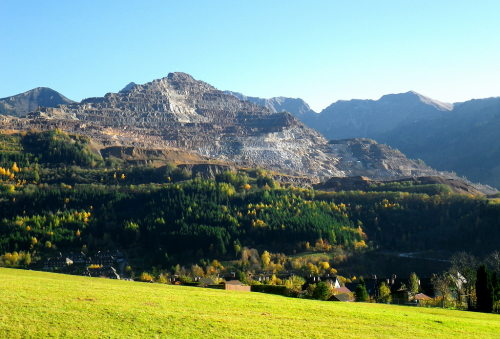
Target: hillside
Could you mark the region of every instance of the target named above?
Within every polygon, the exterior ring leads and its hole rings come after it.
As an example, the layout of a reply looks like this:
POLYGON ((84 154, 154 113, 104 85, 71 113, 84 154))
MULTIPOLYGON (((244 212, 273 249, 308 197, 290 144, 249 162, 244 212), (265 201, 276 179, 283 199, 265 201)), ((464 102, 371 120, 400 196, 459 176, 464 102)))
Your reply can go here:
POLYGON ((74 103, 73 102, 57 92, 49 88, 39 87, 24 93, 0 99, 0 115, 10 115, 18 117, 22 117, 27 115, 27 113, 37 110, 40 107, 55 107, 58 105, 74 103))
MULTIPOLYGON (((283 109, 288 110, 308 126, 317 130, 329 139, 358 138, 370 138, 399 150, 412 159, 421 159, 428 165, 441 171, 456 172, 460 178, 464 176, 472 181, 500 188, 500 160, 497 132, 500 125, 500 98, 481 99, 452 104, 443 103, 414 92, 386 95, 377 100, 352 100, 335 102, 318 114, 302 114, 301 107, 308 107, 306 103, 296 106, 290 105, 283 109)), ((243 94, 230 92, 241 99, 250 101, 264 106, 273 107, 275 98, 265 99, 244 96, 243 94)), ((281 102, 286 102, 303 101, 299 99, 282 98, 281 102)))
MULTIPOLYGON (((135 149, 107 149, 99 155, 88 137, 68 134, 56 129, 50 132, 0 135, 3 149, 0 153, 0 256, 0 265, 41 269, 45 258, 57 255, 58 251, 87 251, 91 256, 102 250, 118 248, 129 254, 131 268, 139 273, 153 267, 174 273, 176 265, 197 266, 209 275, 214 259, 230 262, 223 272, 263 269, 261 265, 243 256, 243 248, 273 252, 272 264, 280 273, 292 269, 305 274, 311 271, 308 262, 294 260, 290 255, 313 250, 325 254, 324 262, 346 275, 373 274, 388 275, 401 268, 375 262, 368 266, 358 265, 362 254, 377 250, 398 253, 434 251, 470 251, 482 256, 496 249, 500 235, 496 222, 500 214, 498 199, 487 199, 472 188, 456 182, 433 178, 395 182, 366 181, 365 186, 333 186, 337 192, 321 192, 325 187, 316 186, 317 190, 294 187, 301 179, 257 169, 217 165, 208 161, 204 164, 176 164, 168 161, 182 154, 150 154, 164 164, 157 167, 147 161, 148 154, 137 152, 138 160, 133 162, 135 149), (31 262, 10 258, 12 252, 32 254, 31 262), (465 194, 453 194, 459 187, 465 194)), ((436 271, 430 262, 421 274, 429 275, 436 271)))
POLYGON ((500 188, 500 140, 498 136, 498 131, 500 127, 500 98, 489 98, 456 104, 449 117, 443 117, 433 120, 421 121, 398 127, 379 136, 378 140, 399 149, 410 157, 423 159, 428 165, 441 170, 455 171, 459 176, 465 176, 470 180, 490 185, 496 188, 500 188))
POLYGON ((408 159, 399 152, 366 140, 344 140, 329 142, 316 131, 307 127, 288 112, 276 112, 248 101, 242 101, 184 73, 171 73, 166 77, 141 85, 131 84, 118 93, 109 93, 102 97, 86 99, 78 103, 42 108, 21 119, 0 117, 1 129, 22 131, 59 129, 88 136, 103 148, 115 146, 149 149, 161 152, 166 149, 177 151, 194 153, 217 162, 229 162, 242 167, 259 167, 289 175, 305 177, 315 182, 335 176, 362 175, 385 180, 417 175, 451 175, 447 173, 440 173, 415 161, 408 159))
POLYGON ((163 338, 167 337, 186 338, 247 338, 251 336, 270 338, 328 338, 333 333, 341 337, 356 338, 379 338, 382 332, 384 338, 494 338, 500 329, 497 315, 480 313, 394 306, 378 304, 327 302, 289 298, 257 293, 249 293, 155 284, 148 284, 69 276, 56 274, 6 269, 0 269, 0 302, 4 308, 0 325, 0 336, 6 338, 50 337, 81 338, 83 331, 86 338, 120 337, 137 338, 163 338))

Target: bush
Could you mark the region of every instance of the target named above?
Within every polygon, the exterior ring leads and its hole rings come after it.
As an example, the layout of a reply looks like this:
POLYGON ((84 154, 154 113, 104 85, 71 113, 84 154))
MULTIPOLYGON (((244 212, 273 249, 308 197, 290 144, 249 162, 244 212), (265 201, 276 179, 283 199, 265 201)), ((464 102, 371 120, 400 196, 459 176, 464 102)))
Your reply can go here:
POLYGON ((289 295, 288 291, 289 291, 287 287, 286 286, 276 285, 251 285, 251 291, 253 292, 257 292, 273 294, 287 296, 289 295))
POLYGON ((318 282, 315 289, 314 288, 313 296, 312 294, 313 299, 322 300, 328 300, 328 299, 330 296, 330 291, 328 285, 324 282, 318 282))

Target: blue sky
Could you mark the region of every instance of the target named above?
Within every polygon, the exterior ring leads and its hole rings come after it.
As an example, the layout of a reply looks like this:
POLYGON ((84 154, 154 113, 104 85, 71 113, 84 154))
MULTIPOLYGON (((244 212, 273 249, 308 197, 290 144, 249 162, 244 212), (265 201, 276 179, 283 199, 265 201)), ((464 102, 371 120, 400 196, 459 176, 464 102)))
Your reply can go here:
POLYGON ((38 87, 51 87, 74 101, 118 91, 130 82, 145 83, 177 71, 185 72, 218 88, 266 98, 276 96, 301 97, 317 112, 337 100, 362 99, 377 99, 384 94, 405 92, 412 90, 444 102, 456 102, 500 95, 500 1, 438 1, 385 1, 200 1, 116 1, 0 0, 0 97, 10 96, 38 87))

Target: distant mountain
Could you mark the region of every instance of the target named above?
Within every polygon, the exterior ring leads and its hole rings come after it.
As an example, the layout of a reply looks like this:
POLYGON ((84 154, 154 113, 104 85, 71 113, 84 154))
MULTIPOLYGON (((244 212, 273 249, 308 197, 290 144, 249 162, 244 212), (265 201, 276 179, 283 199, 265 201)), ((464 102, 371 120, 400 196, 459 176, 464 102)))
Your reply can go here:
POLYGON ((380 134, 391 130, 395 128, 415 121, 430 120, 445 116, 453 109, 453 105, 434 100, 412 91, 406 93, 385 95, 378 100, 360 100, 338 101, 326 108, 313 119, 305 122, 309 127, 313 127, 329 139, 360 138, 377 139, 380 134))
POLYGON ((454 104, 454 109, 447 115, 431 120, 418 121, 406 125, 402 125, 379 135, 377 141, 385 143, 397 148, 413 159, 423 159, 428 165, 441 170, 455 171, 459 176, 465 176, 470 180, 487 184, 500 189, 500 97, 470 101, 454 104))
MULTIPOLYGON (((365 138, 374 139, 380 143, 384 143, 398 149, 411 159, 421 159, 431 167, 444 171, 454 171, 460 176, 465 176, 470 180, 500 188, 500 139, 498 132, 500 128, 500 98, 481 99, 452 104, 444 103, 411 91, 406 93, 385 95, 378 100, 359 100, 337 101, 318 114, 305 110, 300 110, 301 105, 290 106, 286 108, 309 127, 316 129, 328 139, 365 138)), ((283 108, 275 103, 284 102, 279 100, 247 97, 240 93, 225 91, 243 100, 247 100, 277 110, 283 108)), ((289 102, 300 103, 304 100, 283 98, 289 102)))
POLYGON ((309 106, 305 101, 299 98, 275 97, 269 99, 265 99, 257 97, 248 97, 243 94, 238 92, 228 91, 224 91, 226 94, 235 96, 239 99, 249 101, 256 104, 269 108, 273 112, 277 112, 286 111, 290 113, 300 120, 305 123, 312 117, 317 114, 309 106))
POLYGON ((20 117, 24 116, 29 112, 37 110, 38 107, 55 107, 61 104, 70 104, 74 102, 55 91, 49 88, 43 87, 39 87, 32 90, 16 95, 0 99, 0 115, 10 115, 20 117))

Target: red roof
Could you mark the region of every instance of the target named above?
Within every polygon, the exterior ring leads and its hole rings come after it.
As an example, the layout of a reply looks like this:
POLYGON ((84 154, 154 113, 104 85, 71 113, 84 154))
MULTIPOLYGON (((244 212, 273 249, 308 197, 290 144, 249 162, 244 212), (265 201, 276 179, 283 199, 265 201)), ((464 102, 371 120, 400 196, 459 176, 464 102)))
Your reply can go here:
POLYGON ((335 291, 339 293, 353 293, 346 287, 339 287, 341 288, 336 288, 335 291))
POLYGON ((416 294, 415 297, 416 300, 431 300, 433 299, 428 296, 422 293, 418 293, 420 294, 416 294))

